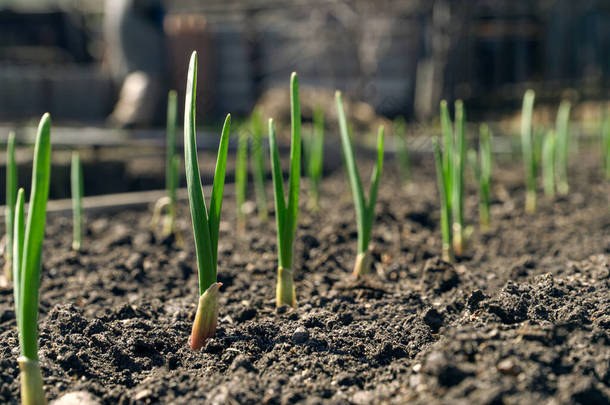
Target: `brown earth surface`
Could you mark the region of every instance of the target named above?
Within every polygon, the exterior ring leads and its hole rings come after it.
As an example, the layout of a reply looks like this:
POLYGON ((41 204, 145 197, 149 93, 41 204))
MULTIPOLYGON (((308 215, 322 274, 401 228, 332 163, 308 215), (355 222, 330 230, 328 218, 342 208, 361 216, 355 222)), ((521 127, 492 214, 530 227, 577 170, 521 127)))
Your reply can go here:
MULTIPOLYGON (((273 219, 263 224, 252 214, 245 232, 236 232, 234 202, 229 197, 223 208, 219 249, 220 313, 217 333, 199 353, 190 350, 187 343, 195 308, 198 288, 190 220, 186 204, 181 205, 179 224, 186 244, 182 247, 150 230, 151 209, 115 214, 88 216, 83 253, 71 252, 71 218, 55 216, 48 217, 40 295, 40 356, 47 397, 52 399, 74 390, 89 390, 105 404, 192 403, 229 404, 376 404, 607 404, 610 400, 610 185, 602 181, 593 155, 581 155, 572 171, 570 195, 550 201, 541 197, 536 215, 525 215, 521 167, 505 160, 495 168, 491 230, 483 235, 477 227, 477 192, 470 190, 466 203, 467 220, 475 225, 467 256, 453 266, 440 261, 439 213, 434 168, 415 159, 412 184, 400 186, 390 160, 383 175, 373 232, 374 274, 361 282, 351 280, 357 238, 353 204, 342 169, 323 180, 322 210, 313 214, 305 210, 305 187, 296 237, 295 262, 298 309, 275 309, 276 243, 273 219)), ((18 348, 12 291, 4 288, 0 292, 0 403, 17 404, 19 397, 18 348)), ((361 176, 368 179, 369 165, 361 176)))

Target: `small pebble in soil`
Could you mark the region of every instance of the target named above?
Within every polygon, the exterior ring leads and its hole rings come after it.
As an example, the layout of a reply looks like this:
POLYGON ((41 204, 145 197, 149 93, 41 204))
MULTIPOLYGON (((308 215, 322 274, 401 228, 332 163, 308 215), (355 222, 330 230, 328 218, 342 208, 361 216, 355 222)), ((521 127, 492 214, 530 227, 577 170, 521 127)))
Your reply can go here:
POLYGON ((430 308, 423 313, 423 319, 424 323, 429 326, 432 333, 438 333, 439 329, 443 326, 444 320, 444 316, 440 313, 434 308, 430 308))
POLYGON ((86 391, 76 391, 64 395, 56 400, 52 401, 50 405, 100 405, 101 403, 99 399, 90 393, 86 391))
POLYGON ((303 326, 299 326, 294 332, 292 336, 292 339, 294 343, 299 344, 305 343, 309 338, 309 333, 303 326))
POLYGON ((498 363, 497 368, 502 374, 516 376, 521 372, 521 369, 516 363, 513 359, 508 358, 503 360, 498 363))

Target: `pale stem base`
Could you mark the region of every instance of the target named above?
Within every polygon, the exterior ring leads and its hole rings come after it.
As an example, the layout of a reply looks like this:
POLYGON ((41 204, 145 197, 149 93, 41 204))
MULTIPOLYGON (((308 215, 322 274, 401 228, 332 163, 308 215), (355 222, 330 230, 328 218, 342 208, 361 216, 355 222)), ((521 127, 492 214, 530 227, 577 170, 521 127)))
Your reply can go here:
POLYGON ((201 349, 204 345, 207 338, 214 336, 216 330, 218 317, 218 292, 223 283, 217 282, 213 284, 200 296, 191 334, 189 341, 191 349, 196 351, 201 349))
POLYGON ((451 247, 449 243, 443 243, 442 248, 442 260, 449 263, 453 263, 454 259, 452 254, 451 247))
POLYGON ((356 278, 362 277, 369 272, 372 264, 372 256, 369 250, 361 253, 357 255, 353 271, 353 276, 356 278))
POLYGON ((462 227, 460 223, 453 223, 453 253, 458 257, 462 256, 464 252, 464 235, 462 227))
POLYGON ((21 405, 46 405, 47 402, 44 394, 42 376, 39 362, 34 360, 29 359, 23 356, 18 358, 18 362, 20 370, 21 384, 21 405))
POLYGON ((296 307, 296 294, 293 279, 293 274, 291 270, 280 266, 278 268, 278 276, 276 290, 276 305, 278 308, 284 305, 288 305, 294 308, 296 307))
POLYGON ((526 213, 531 214, 535 213, 536 207, 536 196, 535 192, 528 191, 526 192, 526 196, 525 209, 526 213))

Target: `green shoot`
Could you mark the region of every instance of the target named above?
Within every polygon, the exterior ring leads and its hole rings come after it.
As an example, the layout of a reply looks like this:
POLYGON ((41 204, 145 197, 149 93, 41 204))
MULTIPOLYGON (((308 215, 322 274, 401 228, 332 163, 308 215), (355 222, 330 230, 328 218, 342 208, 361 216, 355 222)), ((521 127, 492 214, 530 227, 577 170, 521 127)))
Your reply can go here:
POLYGON ((164 218, 163 235, 168 237, 173 231, 180 242, 181 238, 176 228, 176 220, 177 198, 176 190, 179 184, 179 172, 180 160, 176 150, 176 133, 177 111, 177 92, 171 89, 168 94, 167 118, 166 129, 166 152, 165 179, 167 195, 159 199, 155 204, 151 227, 155 230, 160 220, 163 209, 167 209, 167 213, 164 218))
POLYGON ((455 104, 455 124, 453 145, 454 149, 453 153, 451 173, 453 177, 451 184, 451 201, 452 214, 453 226, 452 224, 453 231, 452 235, 453 239, 453 251, 455 255, 460 256, 463 254, 465 241, 464 234, 464 218, 463 214, 464 184, 465 148, 465 115, 463 102, 459 99, 455 104))
POLYGON ((406 123, 403 116, 398 116, 393 123, 393 133, 397 148, 396 153, 401 180, 404 184, 408 183, 410 176, 410 163, 406 137, 406 123))
POLYGON ((299 189, 301 166, 301 118, 299 98, 298 78, 296 73, 292 73, 290 90, 291 102, 291 139, 289 185, 287 202, 284 193, 283 179, 273 119, 269 119, 269 134, 272 174, 274 189, 277 234, 278 262, 278 277, 276 291, 276 304, 278 308, 285 304, 296 308, 296 296, 293 278, 293 245, 298 213, 299 189))
POLYGON ((610 114, 607 112, 605 112, 601 127, 601 140, 602 160, 602 164, 606 180, 610 181, 610 114))
POLYGON ((568 193, 569 189, 567 174, 568 169, 569 147, 569 134, 570 136, 569 122, 570 110, 571 106, 570 102, 564 100, 560 104, 556 120, 556 157, 555 162, 556 166, 557 188, 558 194, 565 195, 568 193))
POLYGON ((454 145, 452 125, 448 109, 448 103, 443 99, 440 104, 441 124, 441 128, 443 141, 442 156, 442 167, 444 171, 443 176, 445 184, 445 190, 447 197, 447 206, 450 214, 452 210, 452 202, 450 195, 452 188, 453 175, 452 170, 454 166, 453 163, 453 155, 454 145))
POLYGON ((239 132, 238 141, 238 146, 236 155, 235 174, 235 189, 237 213, 237 227, 238 231, 242 231, 245 229, 246 215, 244 209, 246 198, 246 190, 248 174, 247 159, 248 161, 248 134, 246 130, 242 128, 239 132))
POLYGON ((164 234, 168 235, 175 230, 175 226, 177 199, 176 191, 178 186, 179 179, 178 170, 180 162, 176 149, 176 133, 177 111, 177 92, 171 89, 168 94, 166 141, 166 184, 167 194, 169 198, 168 214, 165 221, 164 228, 164 234))
POLYGON ((535 158, 533 150, 532 133, 532 118, 534 101, 535 95, 534 91, 530 89, 525 92, 522 108, 521 121, 521 141, 523 157, 523 161, 526 180, 526 196, 525 211, 531 214, 535 212, 536 206, 536 169, 535 158))
POLYGON ((82 169, 78 152, 74 152, 72 155, 71 166, 71 191, 73 211, 73 241, 72 246, 73 250, 80 251, 82 244, 83 225, 82 214, 83 180, 82 169))
POLYGON ((50 175, 50 154, 51 150, 50 135, 50 116, 47 112, 42 118, 39 125, 35 144, 31 192, 27 218, 27 223, 24 218, 24 193, 22 189, 18 192, 15 216, 14 239, 13 243, 15 306, 17 317, 21 355, 18 360, 20 368, 21 380, 21 392, 22 404, 46 404, 42 383, 42 377, 38 360, 38 330, 37 325, 42 246, 44 237, 46 217, 46 206, 48 198, 50 175))
POLYGON ((6 161, 6 199, 5 214, 6 236, 5 272, 5 278, 8 283, 12 278, 12 260, 13 228, 17 188, 17 169, 15 155, 15 133, 11 131, 8 137, 6 161))
POLYGON ((543 180, 544 192, 546 197, 553 198, 555 195, 555 175, 556 143, 556 137, 554 131, 550 129, 547 133, 544 139, 542 157, 543 180))
POLYGON ((226 166, 231 118, 230 114, 226 117, 222 131, 220 142, 209 209, 206 205, 201 182, 197 153, 195 123, 196 90, 197 82, 197 54, 194 50, 191 56, 187 79, 185 106, 184 131, 185 166, 190 209, 196 250, 199 285, 199 301, 190 339, 190 346, 194 351, 202 348, 206 339, 214 335, 216 328, 218 315, 217 296, 222 283, 217 282, 217 257, 219 230, 226 166))
POLYGON ((476 152, 470 151, 474 154, 471 159, 471 163, 479 186, 479 213, 480 225, 483 230, 489 229, 489 207, 491 196, 491 177, 492 167, 491 144, 491 136, 489 128, 486 124, 481 124, 480 129, 479 145, 478 162, 476 152))
POLYGON ((442 257, 445 262, 453 262, 451 238, 449 200, 447 190, 447 182, 445 176, 447 171, 444 169, 443 157, 440 150, 437 137, 433 139, 434 151, 434 155, 437 174, 437 180, 440 197, 441 228, 442 238, 442 257))
POLYGON ((259 217, 262 221, 266 221, 268 216, 267 199, 265 188, 265 152, 263 146, 263 131, 264 133, 262 113, 259 109, 255 109, 250 118, 250 127, 252 135, 252 163, 252 171, 255 188, 255 194, 257 202, 257 208, 259 217))
POLYGON ((307 161, 307 171, 310 196, 308 206, 313 211, 319 210, 319 188, 323 171, 324 157, 324 115, 323 110, 319 107, 315 107, 313 113, 313 130, 310 136, 305 140, 304 145, 306 149, 305 154, 307 161))
POLYGON ((371 236, 372 225, 374 220, 374 209, 377 198, 377 192, 382 171, 384 150, 384 129, 381 125, 378 132, 377 145, 377 163, 372 173, 369 194, 369 199, 368 204, 365 198, 362 184, 356 163, 351 141, 349 134, 341 96, 341 94, 338 90, 335 94, 344 159, 346 165, 355 206, 358 232, 358 243, 357 256, 353 273, 354 277, 360 277, 367 273, 371 265, 372 259, 369 250, 369 243, 371 236))

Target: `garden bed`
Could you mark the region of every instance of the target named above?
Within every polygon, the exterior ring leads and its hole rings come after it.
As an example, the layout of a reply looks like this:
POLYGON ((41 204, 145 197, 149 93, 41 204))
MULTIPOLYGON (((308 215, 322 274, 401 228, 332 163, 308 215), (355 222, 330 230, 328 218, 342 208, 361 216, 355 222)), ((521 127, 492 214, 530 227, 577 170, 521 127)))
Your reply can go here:
MULTIPOLYGON (((234 198, 225 199, 219 246, 220 315, 217 333, 199 353, 190 350, 187 343, 197 300, 197 274, 188 206, 181 204, 179 224, 186 244, 182 246, 149 230, 151 210, 126 210, 117 214, 97 213, 86 216, 87 230, 82 254, 71 252, 71 218, 49 214, 40 292, 40 359, 48 399, 76 390, 88 390, 106 404, 191 403, 348 404, 398 403, 441 404, 604 404, 610 401, 610 186, 600 179, 596 156, 581 154, 571 173, 571 194, 554 202, 540 198, 537 214, 528 217, 523 210, 524 195, 522 167, 506 161, 495 167, 491 232, 482 235, 476 226, 467 256, 453 266, 440 261, 438 196, 432 159, 414 163, 412 184, 401 187, 389 161, 381 183, 372 240, 376 273, 357 283, 350 278, 356 250, 356 228, 352 198, 342 169, 323 179, 322 210, 314 215, 305 209, 306 191, 301 194, 302 207, 296 233, 295 262, 298 309, 275 308, 276 244, 274 222, 262 223, 250 215, 246 232, 236 233, 234 198)), ((0 290, 0 403, 17 404, 19 396, 17 331, 10 288, 0 290)), ((465 202, 469 224, 477 221, 477 196, 471 189, 465 202)))

